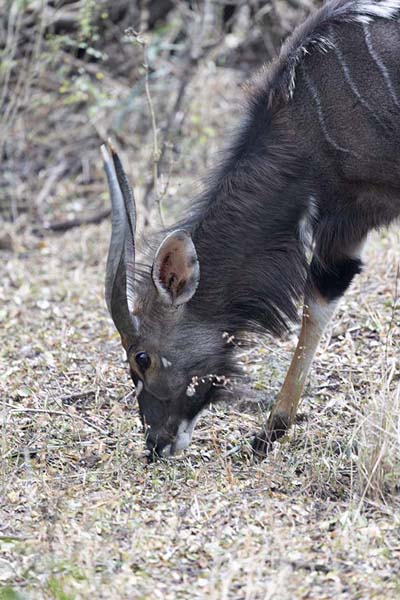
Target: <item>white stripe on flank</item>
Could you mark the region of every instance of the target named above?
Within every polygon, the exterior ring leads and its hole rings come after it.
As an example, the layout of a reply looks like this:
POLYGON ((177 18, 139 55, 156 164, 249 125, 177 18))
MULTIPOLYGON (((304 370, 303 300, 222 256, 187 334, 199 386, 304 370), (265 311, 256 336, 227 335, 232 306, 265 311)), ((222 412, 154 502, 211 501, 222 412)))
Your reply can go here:
POLYGON ((374 61, 378 68, 386 84, 393 101, 398 108, 400 105, 398 99, 392 84, 388 70, 381 59, 376 51, 373 46, 371 37, 371 33, 367 24, 362 25, 364 33, 366 45, 369 53, 371 57, 374 61))
MULTIPOLYGON (((356 97, 360 103, 371 115, 382 128, 387 129, 385 124, 375 113, 368 101, 364 99, 361 95, 355 82, 351 77, 350 70, 338 45, 339 44, 334 44, 334 51, 337 57, 338 61, 342 68, 345 76, 345 78, 351 89, 353 93, 356 97)), ((334 35, 332 31, 332 38, 334 35)))
POLYGON ((334 45, 330 35, 325 35, 321 32, 332 23, 337 23, 341 22, 367 24, 377 19, 400 19, 400 0, 337 0, 334 7, 326 8, 326 15, 320 17, 320 22, 313 23, 314 31, 310 25, 309 20, 304 23, 302 32, 304 37, 299 46, 293 45, 294 40, 298 41, 296 37, 289 38, 281 48, 280 60, 286 61, 286 66, 291 65, 287 73, 288 77, 287 92, 289 99, 293 96, 296 80, 296 71, 304 56, 310 53, 314 48, 324 53, 329 51, 334 45))
POLYGON ((331 136, 328 131, 322 109, 322 103, 315 86, 303 65, 301 65, 300 68, 304 76, 306 84, 315 103, 318 117, 320 124, 322 130, 328 143, 332 146, 337 150, 349 154, 351 154, 359 158, 360 156, 355 152, 351 150, 345 148, 338 144, 331 136))

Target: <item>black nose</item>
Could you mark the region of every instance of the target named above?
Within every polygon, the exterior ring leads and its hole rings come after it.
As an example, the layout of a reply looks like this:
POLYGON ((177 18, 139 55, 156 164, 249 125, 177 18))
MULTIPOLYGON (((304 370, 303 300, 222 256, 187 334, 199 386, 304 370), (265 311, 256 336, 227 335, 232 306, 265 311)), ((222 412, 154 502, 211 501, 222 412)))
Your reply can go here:
POLYGON ((162 457, 167 455, 168 448, 171 444, 171 440, 169 436, 162 436, 158 434, 154 434, 149 431, 146 436, 146 447, 150 452, 149 460, 153 459, 157 457, 162 457))

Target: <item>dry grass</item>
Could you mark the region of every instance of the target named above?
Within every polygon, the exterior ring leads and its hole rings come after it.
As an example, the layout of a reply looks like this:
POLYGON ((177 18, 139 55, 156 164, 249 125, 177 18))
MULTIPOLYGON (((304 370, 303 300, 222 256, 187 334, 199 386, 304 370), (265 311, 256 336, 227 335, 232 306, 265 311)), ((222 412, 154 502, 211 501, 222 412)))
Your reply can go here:
MULTIPOLYGON (((400 556, 399 471, 400 467, 398 346, 400 325, 396 287, 399 236, 396 232, 372 237, 368 253, 369 266, 348 295, 318 355, 302 409, 303 421, 263 464, 252 464, 245 441, 261 419, 252 402, 211 409, 201 422, 193 444, 184 457, 146 466, 137 412, 117 338, 105 312, 102 291, 108 224, 38 241, 21 239, 21 253, 3 255, 1 279, 1 378, 2 418, 0 581, 29 598, 250 598, 394 598, 399 592, 398 567, 400 556)), ((270 398, 276 391, 295 338, 278 343, 269 340, 255 352, 253 368, 257 391, 270 398)))

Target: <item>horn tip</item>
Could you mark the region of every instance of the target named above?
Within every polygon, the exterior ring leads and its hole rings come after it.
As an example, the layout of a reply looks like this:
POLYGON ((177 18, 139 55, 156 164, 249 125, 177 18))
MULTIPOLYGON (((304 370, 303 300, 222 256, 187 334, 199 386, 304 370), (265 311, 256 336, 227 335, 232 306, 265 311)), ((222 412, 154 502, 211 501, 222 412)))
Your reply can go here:
POLYGON ((109 151, 113 157, 117 156, 117 152, 110 138, 108 138, 107 142, 102 144, 100 148, 102 155, 104 161, 107 162, 110 160, 109 151))
POLYGON ((110 137, 107 140, 107 144, 110 151, 112 155, 117 155, 117 152, 110 137))

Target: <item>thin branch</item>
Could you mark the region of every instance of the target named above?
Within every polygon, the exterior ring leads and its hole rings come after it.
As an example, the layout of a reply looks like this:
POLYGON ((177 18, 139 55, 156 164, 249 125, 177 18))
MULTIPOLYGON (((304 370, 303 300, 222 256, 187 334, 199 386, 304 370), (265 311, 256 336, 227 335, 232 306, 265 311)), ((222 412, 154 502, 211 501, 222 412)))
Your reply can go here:
MULTIPOLYGON (((153 173, 152 178, 152 190, 154 187, 156 201, 158 208, 161 225, 164 227, 164 223, 161 204, 161 195, 159 194, 158 181, 158 169, 160 158, 160 152, 158 143, 157 124, 153 101, 150 90, 149 79, 149 68, 147 48, 148 44, 146 38, 132 28, 128 28, 124 34, 130 37, 141 46, 143 54, 143 66, 145 74, 144 81, 146 98, 150 115, 153 139, 153 160, 152 169, 153 173)), ((144 205, 147 210, 149 209, 148 202, 149 193, 144 196, 144 205)))
POLYGON ((156 196, 156 200, 159 206, 159 208, 161 223, 163 223, 158 187, 158 166, 160 158, 160 153, 158 145, 157 128, 155 113, 149 86, 149 68, 147 54, 147 45, 144 41, 143 46, 143 51, 144 61, 143 65, 145 70, 145 91, 151 119, 153 138, 153 177, 156 196))
MULTIPOLYGON (((162 137, 158 154, 157 167, 159 171, 164 159, 166 151, 168 147, 167 140, 171 129, 175 121, 185 97, 186 91, 189 84, 194 78, 197 72, 198 67, 207 55, 221 44, 224 38, 222 34, 216 41, 209 43, 205 43, 207 25, 208 26, 207 18, 208 12, 213 5, 206 3, 202 16, 201 23, 196 29, 194 36, 190 36, 186 49, 187 53, 187 58, 183 66, 180 78, 180 84, 172 108, 169 112, 165 126, 161 130, 162 137)), ((144 195, 144 205, 148 206, 149 197, 153 190, 156 189, 156 196, 160 199, 160 194, 158 190, 158 173, 155 179, 153 171, 153 177, 147 184, 144 195)), ((165 194, 166 190, 162 192, 165 194)))

